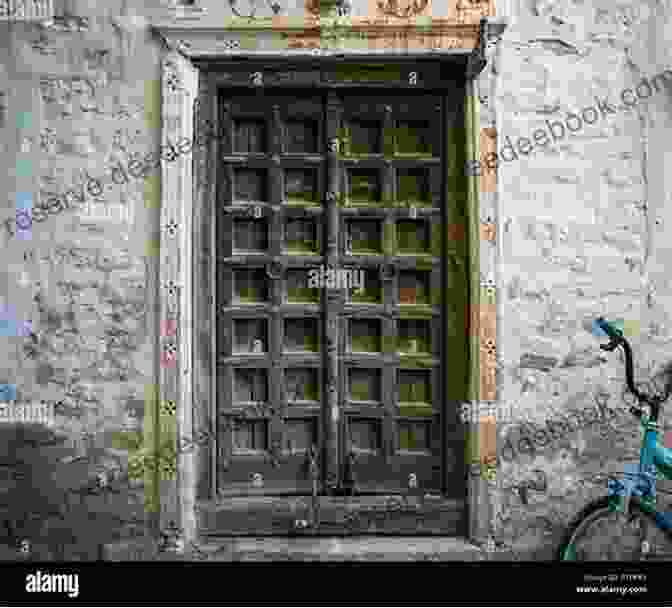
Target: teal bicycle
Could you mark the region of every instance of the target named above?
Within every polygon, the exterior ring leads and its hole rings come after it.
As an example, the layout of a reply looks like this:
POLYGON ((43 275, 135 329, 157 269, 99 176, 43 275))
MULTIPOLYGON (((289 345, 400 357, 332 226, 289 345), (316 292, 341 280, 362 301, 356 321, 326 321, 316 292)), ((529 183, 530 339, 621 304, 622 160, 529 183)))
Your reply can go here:
POLYGON ((622 331, 604 319, 599 317, 593 324, 594 334, 610 337, 609 343, 599 345, 602 350, 613 351, 621 345, 625 355, 627 389, 636 397, 637 404, 630 407, 630 412, 640 420, 643 430, 643 435, 639 463, 626 472, 623 479, 610 478, 608 483, 609 495, 595 500, 586 506, 569 525, 559 549, 559 560, 564 561, 672 561, 672 511, 665 513, 657 511, 656 481, 658 477, 672 480, 672 449, 663 446, 658 443, 659 426, 658 421, 661 407, 672 391, 672 379, 669 366, 664 388, 656 394, 644 394, 634 385, 632 350, 622 331))

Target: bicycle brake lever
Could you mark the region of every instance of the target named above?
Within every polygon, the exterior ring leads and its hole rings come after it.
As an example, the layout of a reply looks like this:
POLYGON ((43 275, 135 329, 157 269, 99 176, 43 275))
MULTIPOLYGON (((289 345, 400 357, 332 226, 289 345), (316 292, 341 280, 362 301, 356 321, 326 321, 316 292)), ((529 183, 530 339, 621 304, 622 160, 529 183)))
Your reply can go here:
POLYGON ((629 410, 631 414, 632 414, 638 418, 641 419, 641 418, 644 413, 643 409, 635 406, 630 406, 629 410))
POLYGON ((607 351, 613 351, 619 346, 619 342, 612 339, 609 343, 605 344, 600 344, 600 349, 607 351))

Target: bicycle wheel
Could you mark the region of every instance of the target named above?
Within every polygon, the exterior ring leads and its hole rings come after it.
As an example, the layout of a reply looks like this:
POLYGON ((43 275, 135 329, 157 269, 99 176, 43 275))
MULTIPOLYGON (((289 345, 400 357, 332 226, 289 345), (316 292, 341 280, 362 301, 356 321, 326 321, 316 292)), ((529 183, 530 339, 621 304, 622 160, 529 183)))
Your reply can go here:
POLYGON ((609 497, 603 497, 588 504, 569 526, 559 549, 558 558, 563 561, 672 561, 672 535, 657 526, 654 516, 642 510, 638 497, 631 497, 628 513, 619 513, 609 510, 609 497))

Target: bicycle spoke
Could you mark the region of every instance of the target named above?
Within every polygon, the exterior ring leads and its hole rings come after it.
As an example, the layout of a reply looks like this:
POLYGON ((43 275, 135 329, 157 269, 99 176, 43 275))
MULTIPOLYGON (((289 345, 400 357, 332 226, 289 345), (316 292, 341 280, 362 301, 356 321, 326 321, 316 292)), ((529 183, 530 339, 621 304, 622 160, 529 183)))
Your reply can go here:
MULTIPOLYGON (((610 497, 603 497, 586 506, 578 521, 571 524, 569 539, 565 541, 560 549, 561 559, 569 561, 615 560, 622 561, 653 560, 672 561, 672 534, 661 529, 660 513, 652 514, 646 504, 634 498, 628 503, 628 510, 626 514, 614 512, 610 508, 610 497)), ((635 378, 632 347, 624 336, 623 327, 599 317, 591 325, 593 336, 609 336, 609 343, 600 345, 601 349, 610 352, 621 346, 618 353, 620 361, 625 363, 626 382, 621 399, 639 422, 648 420, 647 431, 665 427, 650 424, 659 422, 663 404, 672 393, 672 363, 668 363, 649 380, 637 382, 635 378)), ((633 432, 631 426, 620 420, 611 419, 604 432, 600 431, 600 436, 604 438, 610 437, 614 443, 620 443, 626 433, 633 432)), ((626 477, 632 484, 642 490, 644 481, 656 483, 650 471, 641 480, 626 466, 626 477)), ((602 414, 606 413, 605 408, 601 406, 602 414)), ((646 370, 651 373, 651 365, 646 370)), ((645 434, 645 442, 650 437, 645 434)), ((649 490, 642 495, 649 495, 649 490)), ((623 482, 619 482, 619 489, 623 482)))
POLYGON ((637 560, 641 542, 641 528, 635 517, 628 521, 622 514, 612 513, 608 509, 604 509, 585 522, 577 531, 575 535, 574 545, 578 561, 617 561, 621 560, 628 561, 637 560))
POLYGON ((584 520, 574 533, 572 540, 576 561, 666 561, 672 559, 672 540, 639 510, 634 510, 627 515, 612 512, 607 508, 599 510, 584 520))

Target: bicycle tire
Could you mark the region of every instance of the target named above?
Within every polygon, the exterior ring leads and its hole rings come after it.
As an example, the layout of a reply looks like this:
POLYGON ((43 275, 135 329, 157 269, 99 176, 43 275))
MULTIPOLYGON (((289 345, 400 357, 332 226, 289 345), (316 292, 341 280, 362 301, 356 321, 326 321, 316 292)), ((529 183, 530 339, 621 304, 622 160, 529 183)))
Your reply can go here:
MULTIPOLYGON (((636 549, 625 559, 621 558, 607 561, 634 561, 643 559, 647 561, 672 561, 672 531, 665 531, 657 524, 654 515, 642 509, 638 497, 631 497, 629 506, 627 522, 621 519, 620 524, 630 523, 637 519, 646 523, 644 540, 649 544, 648 550, 644 553, 641 541, 642 537, 641 533, 636 549), (652 542, 651 531, 655 532, 657 536, 652 542)), ((619 514, 609 508, 610 497, 605 496, 588 503, 584 508, 574 519, 567 528, 557 554, 559 561, 606 561, 601 557, 583 560, 577 558, 577 545, 588 525, 606 517, 619 518, 619 514), (571 545, 574 553, 568 553, 571 545)), ((624 538, 622 534, 616 538, 624 538)), ((613 544, 608 547, 613 548, 613 544)))

